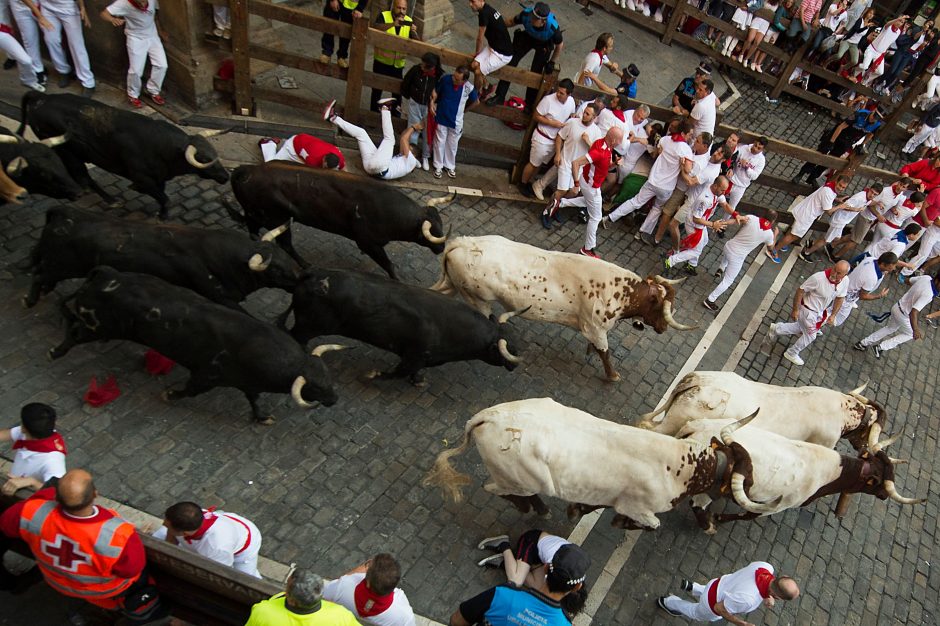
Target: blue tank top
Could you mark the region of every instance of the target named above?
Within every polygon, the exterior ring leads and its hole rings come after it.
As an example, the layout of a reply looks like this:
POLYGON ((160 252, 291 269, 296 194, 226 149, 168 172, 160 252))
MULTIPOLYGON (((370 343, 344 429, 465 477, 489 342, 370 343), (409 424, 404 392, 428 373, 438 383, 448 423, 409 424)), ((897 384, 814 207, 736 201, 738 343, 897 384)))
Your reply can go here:
POLYGON ((515 588, 501 585, 495 588, 495 593, 489 609, 485 614, 485 626, 570 626, 571 622, 567 618, 559 605, 550 600, 542 598, 529 590, 521 588, 515 588))

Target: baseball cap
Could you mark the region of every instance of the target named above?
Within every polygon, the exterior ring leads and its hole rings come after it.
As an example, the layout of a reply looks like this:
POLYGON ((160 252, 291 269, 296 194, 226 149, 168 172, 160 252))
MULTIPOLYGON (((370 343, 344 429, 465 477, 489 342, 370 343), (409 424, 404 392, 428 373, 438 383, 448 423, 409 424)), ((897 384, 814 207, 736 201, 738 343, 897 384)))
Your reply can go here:
POLYGON ((535 16, 543 19, 547 19, 551 12, 549 5, 544 2, 536 2, 533 11, 535 16))
POLYGON ((557 550, 549 567, 553 577, 570 588, 584 581, 588 570, 591 564, 591 560, 588 554, 579 546, 575 544, 565 544, 557 550))

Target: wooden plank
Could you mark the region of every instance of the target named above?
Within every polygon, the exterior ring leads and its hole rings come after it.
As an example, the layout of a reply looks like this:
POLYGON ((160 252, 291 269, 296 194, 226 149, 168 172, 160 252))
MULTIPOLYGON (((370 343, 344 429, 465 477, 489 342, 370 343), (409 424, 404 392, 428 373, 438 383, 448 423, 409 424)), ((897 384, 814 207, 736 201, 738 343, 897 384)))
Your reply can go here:
POLYGON ((815 93, 806 90, 799 86, 795 85, 785 84, 783 91, 786 93, 833 111, 840 115, 845 116, 854 115, 854 109, 840 104, 830 99, 815 93))
POLYGON ((672 10, 669 18, 666 23, 665 31, 661 40, 663 44, 670 45, 673 38, 677 30, 678 24, 683 15, 687 15, 687 9, 692 7, 686 2, 678 2, 672 10))
POLYGON ((714 55, 708 62, 727 66, 746 74, 760 81, 771 85, 775 83, 776 79, 771 75, 764 73, 759 73, 746 67, 731 57, 725 57, 718 54, 711 48, 693 37, 680 33, 675 33, 675 39, 687 47, 706 55, 714 55))
MULTIPOLYGON (((724 34, 733 36, 737 39, 741 39, 739 30, 732 24, 710 15, 690 5, 686 12, 688 15, 710 26, 719 30, 724 34)), ((783 49, 762 40, 758 48, 773 57, 786 61, 790 56, 783 49)), ((768 11, 767 20, 773 23, 773 13, 768 11)), ((716 51, 712 50, 712 54, 717 56, 719 61, 725 58, 718 55, 716 51)), ((764 8, 759 14, 764 13, 764 8)))
POLYGON ((809 61, 804 60, 797 66, 804 71, 834 83, 844 88, 852 90, 878 102, 887 105, 891 104, 890 98, 886 99, 882 96, 874 92, 871 88, 860 83, 856 83, 809 61))
POLYGON ((341 68, 337 64, 327 63, 321 63, 319 59, 289 52, 258 44, 250 44, 249 51, 251 58, 276 64, 324 76, 335 78, 343 81, 347 81, 348 70, 341 68))
POLYGON ((231 9, 232 24, 231 35, 231 41, 234 64, 234 114, 244 116, 252 116, 255 112, 255 108, 251 93, 251 82, 248 27, 248 0, 231 0, 231 9))
POLYGON ((780 95, 788 85, 789 78, 792 74, 796 66, 802 61, 805 51, 808 47, 810 42, 806 41, 800 47, 787 61, 783 69, 780 74, 776 84, 771 91, 769 96, 774 99, 779 98, 780 95))
POLYGON ((248 12, 253 15, 290 24, 296 26, 321 33, 327 33, 350 39, 352 35, 352 25, 309 12, 262 0, 248 0, 249 5, 248 12))
POLYGON ((344 118, 353 123, 357 123, 360 116, 360 104, 363 84, 362 80, 368 58, 367 49, 369 26, 369 18, 365 17, 354 18, 350 42, 346 86, 344 118))

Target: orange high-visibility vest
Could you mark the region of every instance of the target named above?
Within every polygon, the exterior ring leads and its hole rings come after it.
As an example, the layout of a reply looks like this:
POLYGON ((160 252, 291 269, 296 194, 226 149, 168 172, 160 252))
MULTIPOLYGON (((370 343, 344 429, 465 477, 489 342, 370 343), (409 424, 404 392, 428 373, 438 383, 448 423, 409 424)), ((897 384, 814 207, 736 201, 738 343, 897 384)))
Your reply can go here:
POLYGON ((108 600, 126 591, 135 580, 116 576, 111 572, 129 539, 135 531, 134 525, 116 516, 100 522, 77 522, 68 518, 53 500, 30 499, 25 502, 20 519, 20 536, 28 544, 47 583, 51 587, 64 595, 81 598, 94 604, 109 605, 108 600))

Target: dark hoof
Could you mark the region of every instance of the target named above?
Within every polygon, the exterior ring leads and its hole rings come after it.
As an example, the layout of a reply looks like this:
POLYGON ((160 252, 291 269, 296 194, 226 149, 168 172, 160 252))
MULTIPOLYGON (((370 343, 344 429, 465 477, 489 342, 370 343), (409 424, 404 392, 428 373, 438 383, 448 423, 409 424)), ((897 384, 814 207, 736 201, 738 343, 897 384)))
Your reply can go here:
POLYGON ((106 203, 106 207, 109 209, 120 209, 124 207, 124 203, 121 200, 115 199, 106 203))
POLYGON ((51 362, 63 356, 66 352, 58 348, 50 348, 47 353, 47 357, 51 362))
POLYGON ((621 377, 618 372, 613 372, 613 373, 607 376, 606 381, 612 383, 620 382, 621 381, 621 377))
POLYGON ((32 308, 37 303, 38 299, 32 299, 28 296, 22 296, 21 303, 24 308, 32 308))
POLYGON ((569 504, 566 509, 566 513, 569 520, 573 522, 578 521, 583 515, 581 508, 578 504, 569 504))

